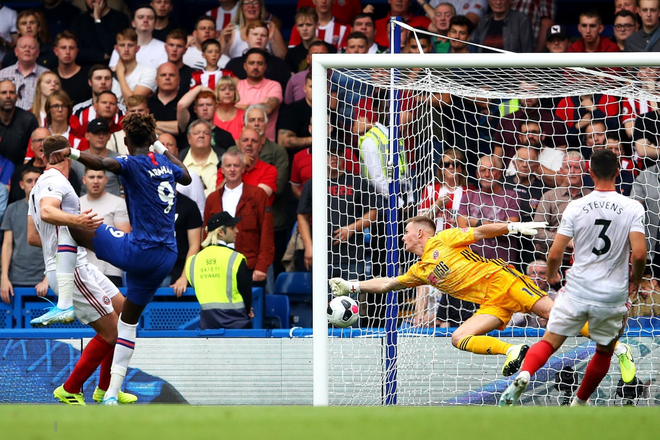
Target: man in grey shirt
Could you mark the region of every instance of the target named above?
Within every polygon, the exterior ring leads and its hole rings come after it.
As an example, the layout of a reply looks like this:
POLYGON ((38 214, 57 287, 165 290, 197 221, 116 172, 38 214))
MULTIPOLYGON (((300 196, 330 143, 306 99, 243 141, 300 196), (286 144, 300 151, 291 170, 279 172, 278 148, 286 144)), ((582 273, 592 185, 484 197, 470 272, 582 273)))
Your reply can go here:
POLYGON ((20 185, 26 194, 25 198, 14 202, 8 206, 0 228, 4 233, 1 260, 0 297, 4 303, 9 304, 14 293, 14 287, 35 287, 39 296, 45 296, 48 290, 48 282, 44 275, 44 259, 40 248, 29 246, 27 240, 28 197, 32 188, 41 174, 41 170, 35 167, 28 167, 22 171, 20 185))
POLYGON ((660 0, 639 0, 639 12, 642 22, 642 28, 638 31, 632 34, 626 39, 624 51, 628 52, 647 51, 660 51, 660 38, 656 38, 650 48, 646 49, 649 43, 656 31, 660 32, 658 28, 660 25, 660 0))
MULTIPOLYGON (((561 170, 557 175, 557 187, 544 193, 536 209, 534 216, 534 222, 547 222, 547 226, 535 236, 536 250, 542 254, 546 255, 554 240, 564 211, 569 203, 590 193, 591 189, 585 188, 583 179, 584 169, 584 159, 579 151, 569 151, 565 157, 561 170)), ((565 264, 570 261, 570 254, 564 253, 565 264)))

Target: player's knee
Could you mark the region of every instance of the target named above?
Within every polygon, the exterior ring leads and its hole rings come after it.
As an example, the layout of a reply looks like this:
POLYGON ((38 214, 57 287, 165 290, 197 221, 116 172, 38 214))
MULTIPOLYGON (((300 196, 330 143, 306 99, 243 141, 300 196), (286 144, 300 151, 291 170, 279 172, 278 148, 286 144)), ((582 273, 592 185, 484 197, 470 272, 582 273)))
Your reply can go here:
POLYGON ((116 327, 114 331, 110 330, 112 329, 108 329, 105 331, 99 332, 99 336, 106 342, 111 345, 115 345, 117 341, 117 334, 116 327))
POLYGON ((110 314, 105 316, 98 321, 94 323, 93 327, 99 336, 106 342, 111 345, 115 345, 117 340, 118 335, 117 324, 117 318, 115 314, 110 314))
POLYGON ((535 303, 532 308, 531 311, 538 316, 545 319, 549 319, 549 315, 554 303, 548 296, 544 296, 535 303))
POLYGON ((452 334, 452 336, 451 341, 453 346, 457 348, 459 348, 459 346, 462 340, 469 336, 457 330, 452 334))

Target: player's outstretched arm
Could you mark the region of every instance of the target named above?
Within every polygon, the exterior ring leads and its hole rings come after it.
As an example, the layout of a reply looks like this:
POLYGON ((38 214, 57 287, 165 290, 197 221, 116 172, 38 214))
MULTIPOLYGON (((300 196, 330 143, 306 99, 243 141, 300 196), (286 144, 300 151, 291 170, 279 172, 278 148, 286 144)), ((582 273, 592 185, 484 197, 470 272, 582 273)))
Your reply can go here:
POLYGON ((380 277, 365 281, 348 281, 341 278, 332 278, 328 281, 334 296, 342 296, 360 292, 369 293, 383 293, 400 290, 406 287, 395 278, 380 277))
POLYGON ((56 164, 61 162, 68 158, 76 160, 84 165, 88 168, 95 170, 104 170, 119 174, 121 167, 119 163, 116 159, 109 157, 102 158, 98 156, 66 147, 51 153, 49 162, 52 164, 56 164))
POLYGON ((493 223, 480 226, 474 229, 474 240, 477 241, 484 239, 491 238, 510 233, 513 234, 535 235, 538 233, 538 229, 547 228, 547 222, 503 222, 501 223, 493 223))

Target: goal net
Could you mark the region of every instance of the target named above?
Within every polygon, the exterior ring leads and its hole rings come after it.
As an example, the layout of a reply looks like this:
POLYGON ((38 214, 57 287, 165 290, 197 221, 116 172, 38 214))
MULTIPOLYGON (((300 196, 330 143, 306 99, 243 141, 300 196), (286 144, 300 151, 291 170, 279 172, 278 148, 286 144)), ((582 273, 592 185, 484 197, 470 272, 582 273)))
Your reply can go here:
MULTIPOLYGON (((550 287, 545 281, 545 258, 567 200, 581 196, 594 186, 588 174, 588 158, 595 148, 609 148, 620 156, 622 168, 618 190, 645 203, 648 214, 649 273, 642 288, 650 298, 632 298, 631 317, 622 340, 630 345, 638 367, 634 386, 623 387, 615 355, 608 375, 592 398, 595 405, 657 405, 660 401, 657 383, 660 364, 658 287, 656 250, 660 212, 659 181, 655 163, 659 155, 660 111, 660 54, 425 54, 315 55, 313 62, 313 165, 314 311, 314 402, 320 405, 493 405, 511 380, 500 373, 506 356, 478 355, 452 347, 451 332, 474 313, 478 306, 427 287, 386 294, 353 296, 360 304, 360 322, 350 329, 328 328, 324 310, 329 300, 327 278, 337 276, 352 280, 403 274, 418 258, 405 251, 401 240, 405 219, 422 214, 434 219, 437 231, 498 221, 547 221, 552 226, 533 239, 505 236, 472 245, 473 252, 486 258, 502 258, 553 295, 560 286, 550 287)), ((585 337, 570 338, 534 378, 522 400, 522 405, 560 405, 574 392, 596 347, 585 337)), ((512 344, 532 344, 541 338, 545 322, 531 315, 515 314, 504 330, 491 333, 512 344)), ((566 253, 563 270, 571 266, 571 255, 566 253)))

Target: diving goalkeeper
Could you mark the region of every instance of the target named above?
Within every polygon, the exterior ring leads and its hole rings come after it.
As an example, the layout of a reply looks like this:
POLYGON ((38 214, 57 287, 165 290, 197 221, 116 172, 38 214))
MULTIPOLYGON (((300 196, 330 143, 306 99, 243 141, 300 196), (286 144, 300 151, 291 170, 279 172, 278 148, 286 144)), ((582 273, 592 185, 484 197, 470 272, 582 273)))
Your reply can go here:
MULTIPOLYGON (((533 313, 547 320, 554 303, 530 278, 516 270, 502 259, 492 260, 481 257, 472 251, 468 246, 478 241, 510 233, 515 234, 536 235, 538 229, 547 227, 546 222, 530 222, 496 223, 461 229, 457 228, 447 229, 435 234, 435 223, 426 216, 416 216, 407 221, 403 238, 405 249, 421 258, 404 275, 390 278, 381 277, 365 281, 347 281, 340 278, 333 278, 329 280, 332 293, 337 296, 363 292, 368 293, 384 293, 424 285, 430 285, 456 298, 481 304, 476 313, 457 328, 452 335, 452 344, 459 349, 479 354, 506 354, 507 358, 502 369, 503 376, 510 376, 518 371, 529 347, 523 344, 513 345, 485 334, 496 329, 503 329, 515 312, 533 313)), ((632 358, 626 357, 625 362, 619 357, 622 369, 631 370, 633 377, 635 368, 632 358)), ((589 336, 586 325, 580 333, 584 336, 589 336)))

